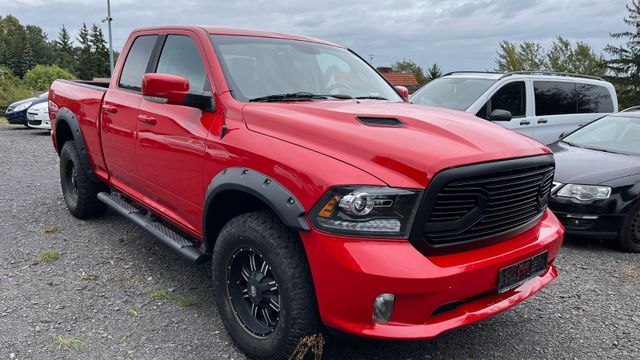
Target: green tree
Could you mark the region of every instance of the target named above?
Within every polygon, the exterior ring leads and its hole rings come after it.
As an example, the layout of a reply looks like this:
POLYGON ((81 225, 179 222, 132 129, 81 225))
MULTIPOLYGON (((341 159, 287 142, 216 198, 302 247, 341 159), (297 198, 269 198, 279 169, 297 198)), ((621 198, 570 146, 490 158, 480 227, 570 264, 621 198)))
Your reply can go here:
POLYGON ((436 62, 432 66, 427 69, 427 72, 426 77, 427 77, 429 81, 431 81, 435 79, 440 78, 443 74, 440 67, 436 62))
POLYGON ((637 105, 640 100, 640 1, 636 0, 632 0, 631 4, 627 4, 626 7, 628 14, 623 20, 625 24, 629 26, 632 30, 609 34, 613 39, 625 41, 620 45, 607 45, 604 50, 611 56, 607 63, 608 68, 612 75, 610 78, 616 84, 618 91, 618 96, 622 107, 637 105))
POLYGON ((506 41, 501 41, 499 46, 498 57, 496 58, 497 70, 502 72, 525 71, 538 71, 546 69, 547 65, 544 50, 540 44, 538 43, 527 41, 521 43, 517 43, 506 41))
POLYGON ((37 65, 25 74, 25 83, 30 89, 39 90, 47 90, 56 79, 65 79, 70 80, 75 79, 75 76, 68 71, 59 67, 58 65, 37 65))
POLYGON ((76 61, 76 66, 73 70, 76 75, 81 79, 86 80, 90 80, 94 78, 93 59, 90 35, 89 31, 85 23, 83 23, 79 31, 77 39, 80 47, 75 51, 77 52, 76 61))
POLYGON ((0 53, 0 63, 11 69, 12 73, 20 77, 27 71, 24 68, 25 44, 26 36, 24 28, 16 17, 9 15, 2 19, 1 18, 0 26, 2 34, 2 53, 0 53))
POLYGON ((8 105, 16 101, 27 98, 31 96, 31 92, 27 89, 19 78, 15 76, 9 68, 0 65, 0 112, 4 113, 8 105))
POLYGON ((69 33, 65 25, 62 25, 59 32, 57 38, 53 42, 54 52, 56 60, 55 63, 64 69, 73 69, 74 62, 74 53, 73 42, 69 33))
POLYGON ((94 71, 93 77, 109 77, 110 73, 109 52, 105 38, 101 28, 94 24, 93 24, 90 35, 90 43, 93 51, 92 56, 92 67, 94 71))
POLYGON ((414 74, 419 85, 421 86, 429 82, 429 79, 426 77, 422 68, 414 62, 410 60, 404 60, 396 62, 392 66, 393 72, 408 73, 412 73, 414 74))
POLYGON ((547 62, 548 66, 547 70, 559 72, 563 72, 597 76, 601 77, 606 75, 606 63, 603 55, 596 55, 591 46, 586 43, 577 41, 575 48, 568 39, 561 37, 557 37, 547 54, 547 62))

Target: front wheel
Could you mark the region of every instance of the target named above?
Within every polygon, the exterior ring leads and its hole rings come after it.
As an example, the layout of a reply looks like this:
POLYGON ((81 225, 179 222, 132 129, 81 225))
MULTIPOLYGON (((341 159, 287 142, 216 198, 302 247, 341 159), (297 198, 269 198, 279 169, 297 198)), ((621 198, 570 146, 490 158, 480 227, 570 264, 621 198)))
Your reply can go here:
POLYGON ((63 146, 60 155, 60 177, 63 195, 64 200, 70 212, 76 217, 81 219, 85 219, 103 214, 106 210, 107 206, 97 199, 98 192, 107 190, 105 186, 92 180, 87 172, 81 164, 80 157, 75 145, 72 141, 67 141, 63 146))
POLYGON ((252 358, 269 359, 288 359, 301 338, 317 333, 320 327, 314 290, 305 252, 300 241, 294 232, 284 226, 272 212, 260 211, 241 215, 228 222, 221 231, 215 245, 212 266, 212 273, 218 309, 227 330, 240 349, 252 358))
POLYGON ((631 252, 640 253, 640 200, 629 212, 625 218, 620 232, 617 239, 617 245, 620 250, 631 252))

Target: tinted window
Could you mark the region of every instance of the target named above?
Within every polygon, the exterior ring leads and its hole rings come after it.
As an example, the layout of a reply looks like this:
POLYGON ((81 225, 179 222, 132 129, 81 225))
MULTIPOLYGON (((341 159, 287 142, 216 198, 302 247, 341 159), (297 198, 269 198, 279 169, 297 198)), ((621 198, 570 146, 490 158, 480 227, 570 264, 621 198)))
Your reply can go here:
POLYGON ((613 103, 610 92, 605 87, 591 84, 577 84, 576 87, 578 99, 578 113, 609 113, 613 112, 613 103))
POLYGON ((191 37, 180 35, 169 35, 166 40, 157 66, 156 72, 161 73, 177 75, 185 77, 189 82, 191 92, 200 93, 205 90, 206 74, 199 50, 191 37))
POLYGON ((576 90, 575 83, 571 82, 537 81, 534 82, 535 100, 535 109, 536 115, 548 115, 575 114, 577 111, 577 103, 575 93, 576 90))
POLYGON ((513 117, 525 116, 526 108, 526 90, 524 82, 513 82, 503 86, 491 97, 491 111, 498 109, 510 111, 513 117))
POLYGON ((156 35, 149 35, 147 36, 141 36, 136 38, 128 54, 120 77, 119 86, 123 88, 139 91, 141 91, 142 79, 147 67, 151 53, 154 47, 157 37, 156 35))
POLYGON ((496 80, 486 79, 479 79, 455 77, 444 77, 430 82, 411 96, 410 101, 414 103, 444 107, 459 110, 465 110, 472 104, 490 87, 494 84, 496 80))

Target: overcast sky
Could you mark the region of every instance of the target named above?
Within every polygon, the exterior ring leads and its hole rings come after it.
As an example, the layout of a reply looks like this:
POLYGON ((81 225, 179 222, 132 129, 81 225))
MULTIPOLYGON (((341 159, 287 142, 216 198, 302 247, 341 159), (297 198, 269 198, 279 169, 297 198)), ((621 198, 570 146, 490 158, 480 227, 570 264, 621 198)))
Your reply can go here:
MULTIPOLYGON (((385 1, 322 0, 310 1, 288 0, 225 0, 111 0, 114 48, 119 52, 132 28, 151 25, 172 24, 199 24, 251 28, 301 34, 327 40, 348 46, 367 59, 372 55, 374 66, 389 65, 397 60, 410 59, 425 67, 437 61, 445 71, 458 70, 484 70, 494 68, 496 51, 501 40, 519 41, 532 40, 547 46, 556 35, 588 42, 599 52, 610 40, 608 33, 626 29, 621 19, 626 15, 625 0, 537 0, 435 0, 427 1, 407 0, 385 1)), ((48 33, 50 39, 56 36, 62 23, 75 35, 82 22, 100 24, 107 36, 107 26, 99 22, 106 14, 106 0, 0 0, 0 15, 13 14, 24 24, 38 25, 48 33)))

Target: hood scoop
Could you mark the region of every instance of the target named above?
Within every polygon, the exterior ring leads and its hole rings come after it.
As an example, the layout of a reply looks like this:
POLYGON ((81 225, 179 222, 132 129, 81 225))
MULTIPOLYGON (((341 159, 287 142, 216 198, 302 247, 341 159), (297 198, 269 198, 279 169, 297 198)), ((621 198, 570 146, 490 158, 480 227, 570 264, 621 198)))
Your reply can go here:
POLYGON ((404 123, 398 119, 394 118, 384 117, 372 117, 358 116, 357 119, 362 123, 369 126, 395 127, 400 127, 404 126, 404 123))

